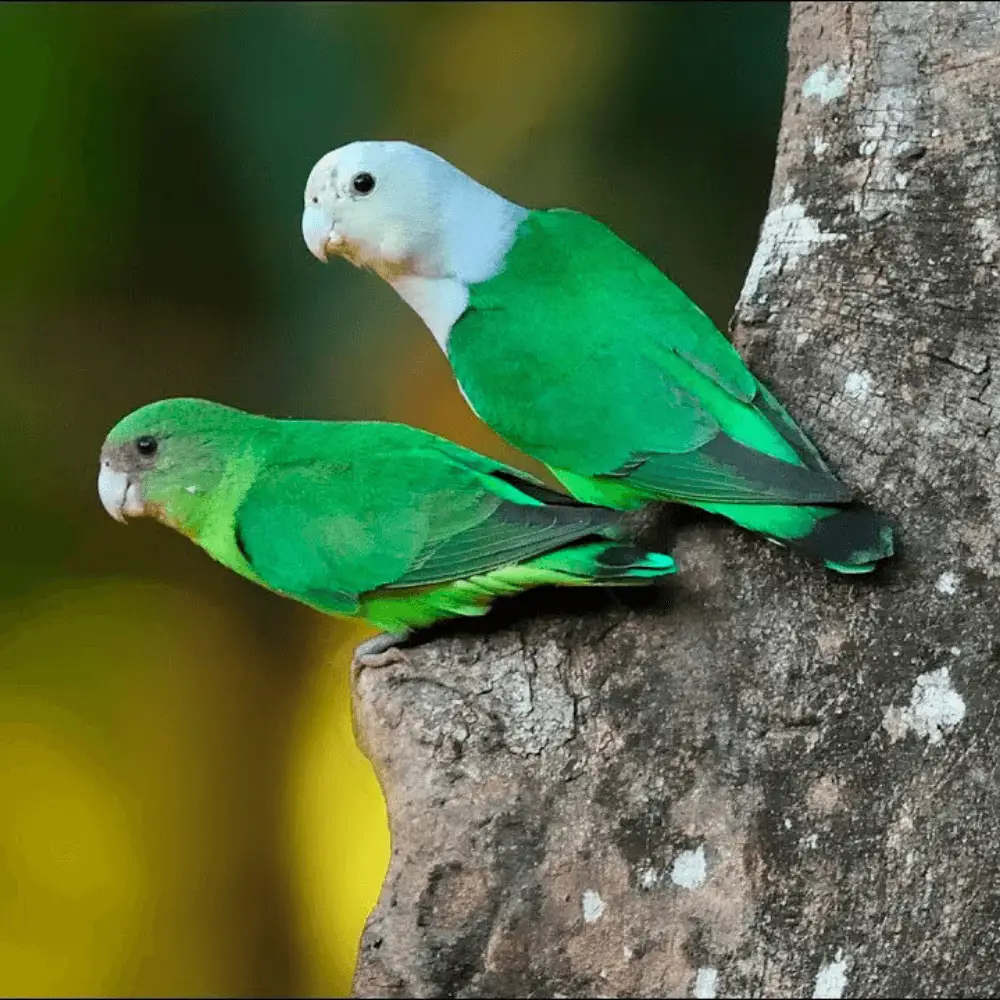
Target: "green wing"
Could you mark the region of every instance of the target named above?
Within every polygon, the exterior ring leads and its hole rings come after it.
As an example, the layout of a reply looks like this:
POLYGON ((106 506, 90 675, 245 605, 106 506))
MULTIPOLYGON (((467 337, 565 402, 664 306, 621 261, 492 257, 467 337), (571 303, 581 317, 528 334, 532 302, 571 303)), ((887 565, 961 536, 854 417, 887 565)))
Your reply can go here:
POLYGON ((393 450, 372 442, 372 447, 356 450, 347 461, 282 464, 264 470, 237 512, 237 538, 243 554, 261 579, 274 589, 335 613, 350 614, 357 610, 359 596, 376 590, 419 587, 478 575, 540 555, 581 537, 611 534, 618 520, 610 511, 568 503, 561 494, 551 494, 564 502, 550 506, 540 503, 531 492, 550 492, 527 476, 520 491, 516 471, 498 464, 489 472, 479 471, 490 463, 479 455, 467 464, 436 448, 393 450))
POLYGON ((480 416, 509 441, 556 469, 591 476, 610 476, 677 499, 699 501, 804 503, 843 502, 850 494, 830 473, 816 450, 770 392, 754 378, 738 354, 705 313, 649 261, 594 219, 565 209, 530 213, 499 275, 471 289, 470 307, 453 329, 448 349, 455 373, 480 416))

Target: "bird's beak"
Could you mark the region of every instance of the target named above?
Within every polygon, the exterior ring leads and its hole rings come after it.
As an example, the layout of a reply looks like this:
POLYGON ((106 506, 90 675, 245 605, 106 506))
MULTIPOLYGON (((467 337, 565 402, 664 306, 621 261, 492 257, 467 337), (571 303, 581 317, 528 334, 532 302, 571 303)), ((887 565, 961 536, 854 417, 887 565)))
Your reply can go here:
POLYGON ((98 481, 98 491, 101 502, 108 514, 117 521, 124 522, 126 516, 139 516, 144 513, 145 507, 138 481, 131 480, 127 473, 112 468, 109 461, 105 459, 101 464, 98 481))
POLYGON ((301 224, 304 242, 312 254, 324 264, 328 259, 328 247, 334 236, 332 222, 326 213, 316 205, 310 204, 304 208, 301 224))

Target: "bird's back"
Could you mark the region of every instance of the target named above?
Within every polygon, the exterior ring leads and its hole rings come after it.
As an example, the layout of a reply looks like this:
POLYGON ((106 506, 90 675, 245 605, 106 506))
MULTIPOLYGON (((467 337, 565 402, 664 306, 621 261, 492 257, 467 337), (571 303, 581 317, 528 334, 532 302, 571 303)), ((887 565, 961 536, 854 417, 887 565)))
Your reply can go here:
POLYGON ((509 441, 551 466, 588 474, 612 471, 642 452, 685 453, 710 439, 720 428, 739 442, 798 465, 801 459, 768 418, 751 405, 760 388, 738 353, 704 313, 652 263, 595 219, 573 211, 533 212, 524 223, 499 275, 471 289, 470 308, 454 327, 448 346, 449 357, 462 388, 479 415, 509 441))

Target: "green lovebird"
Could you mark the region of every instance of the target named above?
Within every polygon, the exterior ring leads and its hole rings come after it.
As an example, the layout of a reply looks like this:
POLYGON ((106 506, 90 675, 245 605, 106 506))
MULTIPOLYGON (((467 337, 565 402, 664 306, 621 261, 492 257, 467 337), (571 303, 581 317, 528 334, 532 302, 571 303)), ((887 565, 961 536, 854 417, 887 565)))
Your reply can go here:
POLYGON ((322 261, 335 254, 376 272, 417 312, 447 355, 463 395, 481 419, 517 448, 545 463, 572 494, 583 501, 626 510, 657 500, 685 503, 724 516, 779 543, 791 545, 841 573, 865 573, 893 552, 893 528, 886 518, 857 503, 774 395, 748 370, 737 351, 702 310, 646 258, 595 219, 568 209, 529 210, 506 200, 428 150, 403 142, 353 142, 321 157, 306 183, 302 231, 307 247, 322 261))
POLYGON ((157 401, 128 414, 108 434, 101 452, 98 488, 101 502, 111 517, 152 516, 186 535, 220 563, 264 587, 332 615, 362 618, 384 631, 357 650, 373 666, 412 630, 454 616, 483 615, 496 597, 547 584, 578 586, 647 584, 676 570, 671 557, 642 549, 624 539, 620 513, 574 501, 524 473, 425 431, 394 423, 285 420, 259 416, 208 401, 188 398, 157 401))

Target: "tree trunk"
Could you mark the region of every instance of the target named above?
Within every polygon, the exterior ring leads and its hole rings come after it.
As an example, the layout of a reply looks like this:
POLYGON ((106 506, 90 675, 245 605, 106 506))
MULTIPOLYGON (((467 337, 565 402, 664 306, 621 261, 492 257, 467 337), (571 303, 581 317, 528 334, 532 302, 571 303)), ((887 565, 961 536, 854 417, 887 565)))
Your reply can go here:
POLYGON ((734 340, 756 373, 774 389, 846 481, 901 525, 900 556, 875 578, 841 578, 720 520, 699 519, 681 529, 674 549, 680 568, 666 605, 551 614, 488 634, 447 638, 414 649, 405 664, 360 673, 355 680, 356 731, 386 790, 393 839, 392 867, 364 935, 354 987, 358 996, 971 996, 1000 991, 1000 788, 996 779, 1000 738, 1000 550, 1000 384, 991 377, 1000 356, 1000 180, 1000 3, 792 3, 788 82, 770 208, 734 320, 734 340))

